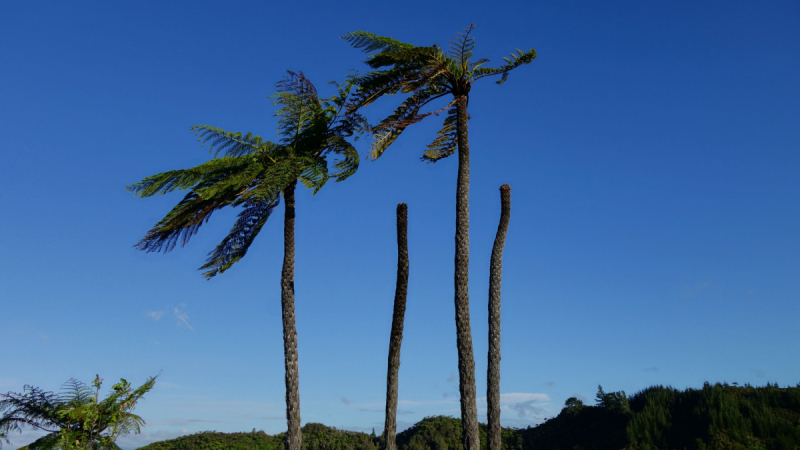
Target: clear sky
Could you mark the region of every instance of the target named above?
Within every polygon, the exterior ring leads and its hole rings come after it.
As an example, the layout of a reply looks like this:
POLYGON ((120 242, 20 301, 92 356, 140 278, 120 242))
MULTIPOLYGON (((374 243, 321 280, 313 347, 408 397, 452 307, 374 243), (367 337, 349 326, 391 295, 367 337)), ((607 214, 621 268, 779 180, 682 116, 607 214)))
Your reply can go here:
MULTIPOLYGON (((286 70, 303 70, 325 96, 333 92, 325 82, 343 79, 350 69, 364 70, 363 55, 338 37, 348 31, 365 30, 419 45, 442 44, 473 21, 477 55, 496 63, 516 48, 538 50, 534 63, 515 70, 502 87, 488 80, 475 84, 471 97, 471 312, 479 394, 486 390, 488 260, 499 216, 499 185, 512 185, 512 218, 504 255, 501 389, 504 425, 522 427, 556 415, 570 395, 593 401, 598 385, 630 394, 654 384, 699 388, 704 381, 794 384, 800 382, 800 236, 800 154, 800 6, 799 2, 465 2, 354 2, 5 2, 0 17, 0 190, 3 202, 0 220, 0 391, 21 390, 25 383, 56 391, 70 377, 88 382, 99 373, 109 385, 122 376, 137 385, 159 373, 158 383, 136 411, 149 422, 143 434, 120 442, 126 448, 202 430, 279 432, 286 429, 279 289, 283 210, 270 220, 244 259, 223 275, 206 282, 196 270, 229 229, 236 211, 217 214, 186 247, 165 255, 139 252, 132 247, 182 196, 178 193, 150 199, 134 198, 124 187, 154 173, 197 165, 210 158, 188 127, 201 123, 276 139, 274 111, 267 97, 286 70)), ((453 295, 455 157, 431 166, 418 160, 442 120, 434 118, 409 129, 378 162, 364 161, 358 173, 344 183, 327 185, 316 197, 304 190, 298 193, 296 283, 302 421, 381 433, 396 259, 394 210, 398 201, 409 203, 410 285, 400 372, 400 429, 432 414, 459 415, 453 295)), ((392 98, 364 111, 375 120, 399 99, 392 98)), ((13 437, 12 450, 34 438, 28 433, 13 437)))

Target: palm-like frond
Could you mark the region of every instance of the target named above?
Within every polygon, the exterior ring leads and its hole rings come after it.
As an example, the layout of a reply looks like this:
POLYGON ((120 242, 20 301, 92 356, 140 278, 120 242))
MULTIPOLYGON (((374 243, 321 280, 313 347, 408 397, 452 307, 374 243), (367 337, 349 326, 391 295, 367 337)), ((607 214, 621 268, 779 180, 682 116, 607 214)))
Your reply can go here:
POLYGON ((239 132, 235 133, 218 128, 205 125, 196 125, 190 128, 197 136, 202 146, 210 142, 209 153, 214 152, 215 157, 222 151, 227 156, 241 156, 255 153, 261 149, 264 142, 260 136, 255 136, 250 133, 243 134, 239 132))
POLYGON ((30 426, 48 432, 56 432, 59 428, 59 417, 58 412, 63 400, 58 394, 27 385, 26 384, 22 393, 9 392, 8 394, 0 394, 0 448, 2 448, 2 440, 9 444, 9 432, 22 432, 25 426, 30 426))
POLYGON ((455 107, 449 108, 442 128, 437 134, 437 136, 431 144, 429 144, 421 159, 426 162, 434 163, 455 153, 457 149, 457 129, 456 125, 457 117, 457 112, 455 107))
POLYGON ((450 41, 449 54, 452 58, 458 61, 463 70, 466 70, 469 59, 473 54, 475 44, 475 40, 470 35, 475 26, 474 24, 471 24, 462 31, 464 32, 460 32, 450 41))
POLYGON ((418 113, 422 108, 432 101, 445 95, 435 86, 430 88, 417 90, 414 94, 409 97, 389 116, 382 121, 372 129, 374 137, 372 142, 370 158, 374 159, 379 158, 383 153, 397 138, 407 127, 422 120, 429 115, 437 113, 436 111, 423 114, 418 113))
POLYGON ((473 72, 475 80, 489 76, 503 74, 500 80, 495 83, 499 84, 503 84, 506 80, 510 71, 522 65, 531 63, 536 57, 536 51, 530 48, 527 52, 517 49, 517 53, 511 53, 511 58, 506 57, 502 58, 506 61, 506 64, 498 68, 476 68, 473 72))
POLYGON ((129 186, 129 190, 145 196, 166 192, 176 189, 192 189, 162 220, 157 223, 135 247, 146 252, 172 251, 179 240, 183 247, 216 210, 235 203, 237 199, 251 189, 263 168, 259 159, 249 156, 219 158, 186 171, 173 171, 147 178, 141 183, 129 186))
POLYGON ((190 169, 170 171, 148 177, 141 181, 127 186, 126 190, 140 197, 146 197, 165 194, 174 190, 184 190, 203 182, 212 183, 216 180, 224 179, 228 174, 240 172, 250 164, 252 160, 244 157, 225 157, 215 159, 190 169))
POLYGON ((278 128, 284 144, 296 147, 299 140, 313 141, 319 133, 324 132, 326 123, 320 120, 322 113, 322 107, 315 87, 301 72, 297 73, 288 70, 289 75, 277 84, 278 89, 272 96, 274 104, 280 106, 275 114, 278 118, 278 128))
POLYGON ((245 255, 249 247, 279 202, 280 197, 276 196, 270 200, 251 203, 245 203, 243 208, 229 233, 217 247, 211 252, 205 264, 198 270, 207 270, 203 274, 204 278, 209 279, 224 272, 245 255))
POLYGON ((357 31, 347 33, 340 37, 351 44, 355 48, 359 48, 368 53, 378 50, 385 51, 392 51, 402 49, 407 49, 414 48, 413 45, 401 42, 388 37, 380 36, 364 31, 357 31))

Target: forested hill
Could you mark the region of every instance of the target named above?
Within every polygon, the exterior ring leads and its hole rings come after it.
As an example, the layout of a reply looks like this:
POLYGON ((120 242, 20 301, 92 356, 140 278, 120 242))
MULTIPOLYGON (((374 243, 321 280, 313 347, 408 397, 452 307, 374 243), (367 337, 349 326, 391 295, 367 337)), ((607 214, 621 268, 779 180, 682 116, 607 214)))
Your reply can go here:
MULTIPOLYGON (((589 406, 574 398, 569 399, 560 414, 540 425, 523 429, 503 429, 503 448, 510 450, 553 450, 557 449, 618 450, 680 449, 699 450, 800 450, 800 387, 780 388, 776 385, 760 387, 705 384, 701 389, 677 390, 669 387, 655 386, 629 396, 622 392, 605 393, 600 387, 597 396, 597 405, 589 406)), ((249 433, 226 433, 206 432, 148 445, 139 450, 222 450, 283 450, 284 434, 272 436, 256 431, 249 433)), ((461 450, 461 424, 459 419, 440 417, 428 417, 397 436, 399 450, 461 450)), ((381 446, 381 438, 362 433, 338 430, 319 424, 307 424, 303 429, 303 446, 305 450, 378 450, 381 446)), ((486 427, 481 425, 481 446, 486 448, 486 427)))

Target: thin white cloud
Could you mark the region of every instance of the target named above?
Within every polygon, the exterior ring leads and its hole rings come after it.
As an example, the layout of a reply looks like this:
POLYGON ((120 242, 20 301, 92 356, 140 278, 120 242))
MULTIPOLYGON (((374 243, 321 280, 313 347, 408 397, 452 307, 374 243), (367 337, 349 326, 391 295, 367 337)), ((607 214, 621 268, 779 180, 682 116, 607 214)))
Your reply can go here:
MULTIPOLYGON (((543 402, 549 402, 550 400, 549 395, 542 393, 506 393, 504 394, 500 393, 500 403, 503 404, 517 403, 530 401, 543 402)), ((486 403, 486 397, 477 398, 478 403, 486 403)))
POLYGON ((189 328, 190 330, 194 331, 194 328, 190 325, 188 321, 189 317, 186 313, 182 312, 177 308, 174 308, 174 314, 178 325, 182 324, 189 328))
POLYGON ((153 311, 147 314, 149 317, 155 321, 157 321, 161 319, 165 313, 164 311, 153 311))

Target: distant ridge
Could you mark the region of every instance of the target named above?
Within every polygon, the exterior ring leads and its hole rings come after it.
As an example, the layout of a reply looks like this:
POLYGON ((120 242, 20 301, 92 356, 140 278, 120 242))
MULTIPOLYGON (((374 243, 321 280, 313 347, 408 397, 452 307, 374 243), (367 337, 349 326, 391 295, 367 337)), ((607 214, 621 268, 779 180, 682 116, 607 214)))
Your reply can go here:
MULTIPOLYGON (((800 386, 781 388, 776 384, 759 387, 707 383, 700 389, 678 390, 670 387, 653 386, 628 397, 624 392, 605 393, 600 387, 597 396, 597 405, 589 406, 574 398, 569 399, 559 415, 535 427, 503 430, 503 448, 509 450, 553 450, 557 449, 598 450, 644 450, 667 449, 712 450, 800 450, 800 386)), ((147 445, 138 450, 284 450, 284 434, 271 436, 261 431, 247 433, 204 432, 147 445)), ((463 450, 461 439, 461 420, 450 417, 437 416, 426 418, 397 436, 398 450, 463 450)), ((377 450, 381 448, 381 438, 364 433, 339 430, 321 424, 311 423, 303 427, 303 450, 377 450)), ((486 449, 486 426, 481 424, 480 436, 482 448, 486 449)))

